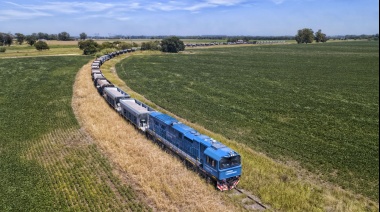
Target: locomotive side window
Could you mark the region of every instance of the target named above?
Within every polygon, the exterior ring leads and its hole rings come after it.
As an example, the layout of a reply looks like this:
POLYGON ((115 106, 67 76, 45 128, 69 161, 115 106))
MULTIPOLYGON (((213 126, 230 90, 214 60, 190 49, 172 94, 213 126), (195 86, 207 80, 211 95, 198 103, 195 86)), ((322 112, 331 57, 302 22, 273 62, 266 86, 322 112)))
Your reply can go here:
POLYGON ((206 162, 210 165, 215 168, 216 166, 216 161, 208 156, 206 158, 206 162))

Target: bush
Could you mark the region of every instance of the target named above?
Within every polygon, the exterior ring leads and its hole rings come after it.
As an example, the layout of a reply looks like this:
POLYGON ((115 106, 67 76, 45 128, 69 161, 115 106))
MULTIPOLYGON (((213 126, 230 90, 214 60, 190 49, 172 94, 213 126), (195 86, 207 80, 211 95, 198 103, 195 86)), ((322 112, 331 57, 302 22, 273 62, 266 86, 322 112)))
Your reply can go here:
POLYGON ((185 50, 185 46, 183 42, 177 37, 173 36, 162 40, 161 43, 161 51, 163 52, 178 53, 179 51, 183 51, 185 50))
POLYGON ((4 47, 0 47, 0 53, 2 53, 6 51, 6 48, 4 47))
POLYGON ((79 49, 83 50, 83 54, 86 55, 91 55, 96 53, 100 49, 100 45, 96 42, 93 40, 87 40, 85 41, 79 41, 78 44, 79 49))
POLYGON ((45 50, 51 49, 50 48, 46 42, 42 41, 37 41, 34 45, 36 49, 40 51, 45 50))

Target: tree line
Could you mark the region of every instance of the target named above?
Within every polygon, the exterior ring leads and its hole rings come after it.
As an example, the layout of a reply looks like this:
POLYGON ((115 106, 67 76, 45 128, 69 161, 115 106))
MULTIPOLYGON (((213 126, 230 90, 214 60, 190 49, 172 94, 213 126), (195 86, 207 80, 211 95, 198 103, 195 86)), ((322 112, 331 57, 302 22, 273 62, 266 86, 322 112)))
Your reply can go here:
MULTIPOLYGON (((309 28, 299 29, 295 36, 225 36, 221 35, 193 36, 135 36, 123 37, 128 39, 149 38, 153 41, 143 42, 141 45, 141 50, 157 50, 165 52, 176 52, 183 51, 185 48, 184 42, 179 39, 227 39, 227 42, 235 42, 238 40, 242 40, 247 42, 250 40, 296 40, 298 44, 305 43, 312 43, 313 41, 320 42, 325 42, 330 39, 364 39, 378 40, 379 36, 378 34, 372 35, 347 35, 343 38, 341 36, 329 37, 320 29, 316 32, 309 28), (163 39, 160 41, 154 39, 156 39, 163 39)), ((13 44, 14 40, 20 45, 25 42, 31 46, 35 46, 36 50, 44 50, 49 49, 49 47, 44 40, 56 40, 65 41, 76 40, 75 38, 71 37, 69 33, 63 32, 56 34, 49 34, 40 32, 29 35, 25 35, 21 33, 15 33, 14 35, 10 33, 0 33, 0 46, 9 46, 13 44)), ((88 35, 84 32, 79 35, 80 40, 78 43, 78 47, 83 50, 83 54, 88 55, 94 54, 105 49, 110 49, 111 53, 115 49, 126 49, 139 46, 135 43, 131 43, 116 41, 112 43, 108 42, 104 42, 100 45, 91 39, 87 41, 88 35)), ((7 49, 1 47, 0 52, 3 52, 7 49)))
MULTIPOLYGON (((0 32, 0 46, 9 46, 13 44, 13 40, 17 40, 15 41, 20 45, 25 42, 32 46, 36 42, 40 40, 56 40, 65 41, 76 40, 75 38, 71 37, 69 33, 65 32, 63 32, 56 34, 49 34, 40 32, 38 33, 33 33, 29 35, 25 35, 21 33, 17 33, 13 34, 9 33, 4 33, 0 32)), ((79 39, 84 39, 88 38, 86 33, 81 33, 79 37, 81 38, 79 39)))
MULTIPOLYGON (((132 42, 133 43, 119 41, 109 42, 104 42, 100 44, 95 41, 91 39, 83 40, 78 42, 79 49, 83 50, 83 55, 93 55, 97 53, 97 52, 101 52, 101 54, 105 54, 113 52, 116 50, 130 49, 135 47, 139 47, 138 43, 132 42)), ((151 50, 160 51, 164 52, 177 53, 185 50, 185 46, 183 42, 177 37, 173 36, 160 41, 156 40, 154 41, 142 42, 140 48, 142 50, 151 50)))

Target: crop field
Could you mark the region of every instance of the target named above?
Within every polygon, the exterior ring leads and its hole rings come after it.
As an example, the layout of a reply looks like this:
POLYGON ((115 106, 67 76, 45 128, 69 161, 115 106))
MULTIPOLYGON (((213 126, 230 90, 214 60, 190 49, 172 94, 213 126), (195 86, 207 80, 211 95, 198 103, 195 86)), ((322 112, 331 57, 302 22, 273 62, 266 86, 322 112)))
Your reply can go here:
MULTIPOLYGON (((165 54, 133 56, 119 63, 116 67, 119 76, 135 91, 143 95, 161 107, 195 124, 201 125, 207 129, 244 144, 259 152, 263 152, 276 159, 290 164, 300 164, 303 168, 316 174, 320 178, 378 202, 379 194, 379 77, 379 42, 356 41, 358 42, 341 42, 310 45, 274 45, 230 48, 188 49, 183 54, 165 54)), ((243 171, 242 185, 250 183, 245 181, 243 171)))
POLYGON ((66 56, 56 57, 50 56, 48 57, 36 57, 0 59, 0 82, 2 86, 0 94, 0 211, 132 211, 149 210, 147 206, 143 203, 127 181, 122 181, 113 170, 111 163, 99 150, 89 135, 81 129, 74 115, 71 104, 74 82, 77 71, 92 58, 80 56, 66 56))
POLYGON ((9 47, 6 47, 6 52, 4 53, 0 53, 0 58, 19 57, 41 56, 54 55, 82 55, 83 51, 78 48, 77 43, 79 42, 71 43, 60 43, 56 41, 56 42, 50 41, 52 42, 48 42, 48 44, 50 49, 41 51, 36 50, 34 46, 26 45, 28 44, 18 45, 13 45, 9 47))

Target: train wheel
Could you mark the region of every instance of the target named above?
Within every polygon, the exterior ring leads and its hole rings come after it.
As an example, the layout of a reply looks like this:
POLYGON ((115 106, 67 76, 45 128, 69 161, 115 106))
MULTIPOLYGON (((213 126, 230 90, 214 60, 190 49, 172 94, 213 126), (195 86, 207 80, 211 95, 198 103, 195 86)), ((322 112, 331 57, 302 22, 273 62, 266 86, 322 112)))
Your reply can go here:
POLYGON ((206 178, 206 182, 209 184, 211 184, 211 179, 208 175, 206 178))

